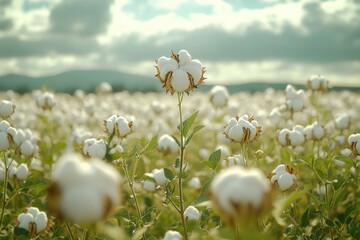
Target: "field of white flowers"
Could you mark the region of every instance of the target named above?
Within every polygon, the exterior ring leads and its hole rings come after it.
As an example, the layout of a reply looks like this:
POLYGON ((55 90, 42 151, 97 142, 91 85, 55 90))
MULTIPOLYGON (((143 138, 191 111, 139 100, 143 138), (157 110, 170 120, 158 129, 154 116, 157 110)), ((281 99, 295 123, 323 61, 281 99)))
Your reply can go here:
POLYGON ((290 85, 283 91, 269 90, 255 93, 242 92, 230 95, 224 87, 216 86, 209 93, 196 91, 207 75, 199 60, 194 60, 183 50, 169 58, 161 57, 156 63, 157 76, 165 90, 161 93, 144 93, 112 92, 109 85, 102 83, 94 94, 87 94, 78 89, 73 95, 42 90, 20 95, 12 91, 0 92, 0 181, 0 239, 239 239, 360 239, 360 191, 359 187, 360 149, 360 93, 328 91, 328 82, 320 76, 313 76, 305 83, 307 91, 297 90, 290 85))

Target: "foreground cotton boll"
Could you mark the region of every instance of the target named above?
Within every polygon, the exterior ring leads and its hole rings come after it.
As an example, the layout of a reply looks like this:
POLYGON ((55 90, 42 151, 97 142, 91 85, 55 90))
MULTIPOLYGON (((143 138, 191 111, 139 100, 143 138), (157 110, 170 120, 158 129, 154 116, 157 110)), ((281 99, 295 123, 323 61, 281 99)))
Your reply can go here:
POLYGON ((121 179, 119 174, 115 168, 98 159, 93 159, 85 160, 78 154, 67 153, 60 158, 56 163, 52 172, 52 179, 53 183, 49 189, 49 207, 59 219, 64 218, 79 224, 92 223, 106 219, 119 204, 121 197, 121 179))
POLYGON ((160 152, 164 153, 164 155, 165 155, 177 152, 178 150, 178 146, 174 139, 169 135, 167 134, 163 134, 158 140, 158 148, 160 152))
POLYGON ((5 119, 10 117, 15 111, 15 105, 11 102, 6 100, 2 100, 0 103, 0 117, 4 118, 5 119))
POLYGON ((176 231, 169 230, 165 233, 164 240, 181 240, 182 238, 181 234, 180 233, 176 231))
POLYGON ((159 58, 156 62, 156 67, 157 73, 156 77, 160 80, 166 90, 166 92, 170 92, 172 95, 176 92, 180 93, 184 92, 188 93, 201 84, 205 79, 204 75, 205 69, 202 65, 200 61, 196 59, 192 59, 190 54, 185 50, 180 50, 178 54, 172 53, 171 57, 169 58, 163 56, 159 58))
POLYGON ((193 206, 190 206, 186 208, 184 212, 184 216, 187 221, 194 221, 192 220, 196 221, 200 219, 201 215, 201 214, 198 209, 193 206))
POLYGON ((271 207, 271 185, 269 181, 260 170, 256 169, 245 170, 243 167, 235 166, 223 170, 215 176, 211 184, 211 196, 215 207, 225 220, 234 225, 237 221, 245 222, 250 219, 254 219, 268 212, 271 207))
POLYGON ((324 92, 328 90, 329 86, 329 81, 324 78, 323 76, 319 75, 312 75, 308 80, 306 86, 307 84, 308 89, 309 89, 313 91, 319 91, 324 92))
POLYGON ((253 117, 248 117, 247 115, 243 115, 240 119, 239 117, 229 119, 226 126, 225 125, 225 130, 224 132, 225 136, 233 142, 242 144, 251 142, 255 140, 259 137, 261 132, 261 128, 253 117))
POLYGON ((21 213, 17 218, 19 228, 22 228, 28 231, 30 237, 33 237, 46 229, 48 225, 48 219, 46 213, 42 211, 39 211, 39 209, 35 207, 29 207, 25 213, 21 213))
POLYGON ((45 92, 37 96, 36 101, 37 106, 43 109, 44 110, 51 110, 56 104, 56 102, 54 94, 49 92, 45 92))
POLYGON ((214 86, 210 91, 210 101, 214 107, 219 108, 226 107, 228 102, 229 96, 229 95, 228 91, 226 87, 217 85, 218 86, 214 86))
POLYGON ((100 158, 100 159, 104 158, 104 157, 106 153, 106 145, 104 141, 105 140, 99 139, 101 140, 97 140, 93 138, 91 138, 84 141, 83 154, 88 157, 95 158, 100 158))
POLYGON ((281 191, 291 190, 296 187, 296 177, 294 174, 294 170, 290 166, 286 166, 283 164, 281 164, 272 171, 273 172, 269 174, 269 177, 271 181, 271 183, 275 184, 279 187, 281 191))

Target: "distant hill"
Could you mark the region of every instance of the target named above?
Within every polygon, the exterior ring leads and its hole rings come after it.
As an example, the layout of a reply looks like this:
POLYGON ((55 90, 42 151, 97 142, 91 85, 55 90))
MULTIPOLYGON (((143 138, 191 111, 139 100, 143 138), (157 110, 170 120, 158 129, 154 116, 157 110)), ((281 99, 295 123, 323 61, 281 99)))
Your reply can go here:
MULTIPOLYGON (((161 91, 161 85, 155 77, 145 77, 140 75, 123 73, 123 72, 108 70, 76 70, 66 72, 51 76, 37 77, 36 78, 15 74, 11 74, 0 76, 0 91, 13 90, 20 93, 28 92, 37 89, 47 87, 57 92, 63 92, 72 93, 77 89, 81 89, 86 92, 94 92, 96 87, 102 82, 107 82, 112 85, 114 91, 121 91, 121 90, 146 92, 151 91, 161 91)), ((269 83, 260 81, 257 82, 223 85, 227 87, 230 93, 245 91, 263 91, 268 88, 272 88, 276 90, 285 90, 287 83, 269 83)), ((337 86, 332 88, 332 90, 339 90, 360 91, 360 87, 341 87, 337 86)), ((199 89, 199 91, 208 91, 215 85, 207 84, 203 84, 199 89)), ((305 88, 305 85, 293 84, 296 88, 305 88)))

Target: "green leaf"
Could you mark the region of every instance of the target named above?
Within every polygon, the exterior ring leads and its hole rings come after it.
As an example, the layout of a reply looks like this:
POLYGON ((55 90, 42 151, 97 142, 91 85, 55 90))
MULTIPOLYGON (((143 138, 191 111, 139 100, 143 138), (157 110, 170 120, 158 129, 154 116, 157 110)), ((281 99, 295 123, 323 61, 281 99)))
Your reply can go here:
POLYGON ((166 178, 170 181, 172 181, 174 177, 174 175, 170 169, 166 168, 164 168, 164 173, 166 178))
POLYGON ((156 185, 157 184, 155 178, 151 177, 147 175, 144 175, 143 178, 144 181, 148 181, 154 183, 156 185))
POLYGON ((330 227, 334 227, 335 226, 332 220, 330 219, 326 219, 325 223, 330 227))
POLYGON ((179 141, 175 136, 171 135, 171 136, 177 144, 180 148, 180 144, 181 145, 179 141))
POLYGON ((180 166, 180 158, 177 158, 174 165, 175 168, 179 168, 180 166))
POLYGON ((215 170, 215 169, 220 161, 221 155, 221 149, 219 149, 215 151, 209 156, 209 160, 208 162, 204 162, 205 165, 214 170, 215 170))
POLYGON ((204 125, 198 125, 194 127, 191 134, 190 135, 187 139, 185 145, 186 146, 190 141, 194 135, 195 134, 203 128, 206 126, 204 125))
POLYGON ((178 177, 184 179, 188 177, 189 175, 189 174, 183 171, 181 171, 180 173, 179 171, 178 177))
POLYGON ((147 145, 146 147, 146 151, 151 151, 157 147, 158 141, 157 142, 158 137, 156 136, 154 136, 147 145))
POLYGON ((278 201, 275 204, 273 212, 272 212, 275 219, 278 224, 282 226, 286 226, 285 220, 283 219, 282 215, 285 210, 293 203, 296 201, 305 194, 306 194, 306 191, 297 191, 299 192, 294 192, 286 198, 278 201))
POLYGON ((207 181, 202 188, 199 194, 195 200, 192 204, 192 205, 196 205, 206 201, 210 199, 209 198, 207 194, 208 190, 210 186, 211 182, 212 179, 211 179, 207 181))
POLYGON ((19 236, 23 236, 21 235, 25 236, 28 236, 29 234, 29 232, 25 229, 17 227, 15 227, 14 230, 14 235, 18 237, 19 236))
POLYGON ((105 157, 107 161, 111 162, 115 160, 119 159, 125 156, 125 153, 121 152, 115 152, 117 153, 110 154, 106 154, 105 157))
MULTIPOLYGON (((182 126, 182 132, 183 136, 185 136, 186 137, 189 131, 197 116, 199 111, 195 111, 197 112, 193 113, 190 117, 183 121, 182 126)), ((181 125, 178 125, 177 127, 180 132, 181 130, 181 125)))

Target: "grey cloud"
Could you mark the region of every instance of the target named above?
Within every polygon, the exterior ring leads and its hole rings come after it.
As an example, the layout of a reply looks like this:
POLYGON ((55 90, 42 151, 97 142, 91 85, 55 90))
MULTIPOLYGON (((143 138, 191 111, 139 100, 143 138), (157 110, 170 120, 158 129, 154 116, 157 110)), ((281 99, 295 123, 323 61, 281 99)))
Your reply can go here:
POLYGON ((0 38, 0 58, 23 57, 38 57, 45 56, 51 54, 55 54, 82 55, 86 55, 98 51, 99 49, 98 45, 95 40, 87 39, 88 40, 83 40, 79 38, 63 37, 62 38, 56 37, 44 37, 39 40, 21 40, 17 38, 13 37, 0 38))
POLYGON ((109 10, 112 0, 89 0, 85 1, 79 0, 63 0, 52 10, 50 15, 51 31, 53 33, 68 35, 77 35, 87 37, 96 35, 102 33, 106 31, 107 26, 111 19, 109 10))
POLYGON ((119 39, 115 45, 113 53, 117 54, 118 58, 130 61, 146 60, 150 60, 162 53, 167 53, 170 49, 177 50, 184 48, 190 51, 193 56, 203 59, 213 61, 248 61, 279 60, 305 62, 328 62, 360 60, 360 45, 355 41, 360 39, 360 26, 355 22, 351 25, 346 25, 340 21, 335 20, 330 24, 324 20, 326 15, 317 4, 309 4, 305 6, 306 15, 303 20, 304 26, 309 30, 309 34, 304 36, 296 29, 288 24, 284 26, 281 34, 277 34, 261 29, 261 26, 255 24, 248 28, 247 34, 242 35, 235 33, 229 33, 222 29, 211 26, 190 32, 184 31, 172 31, 164 35, 153 36, 146 41, 142 41, 135 35, 125 38, 119 39), (164 38, 171 35, 174 40, 160 45, 153 44, 164 38))

